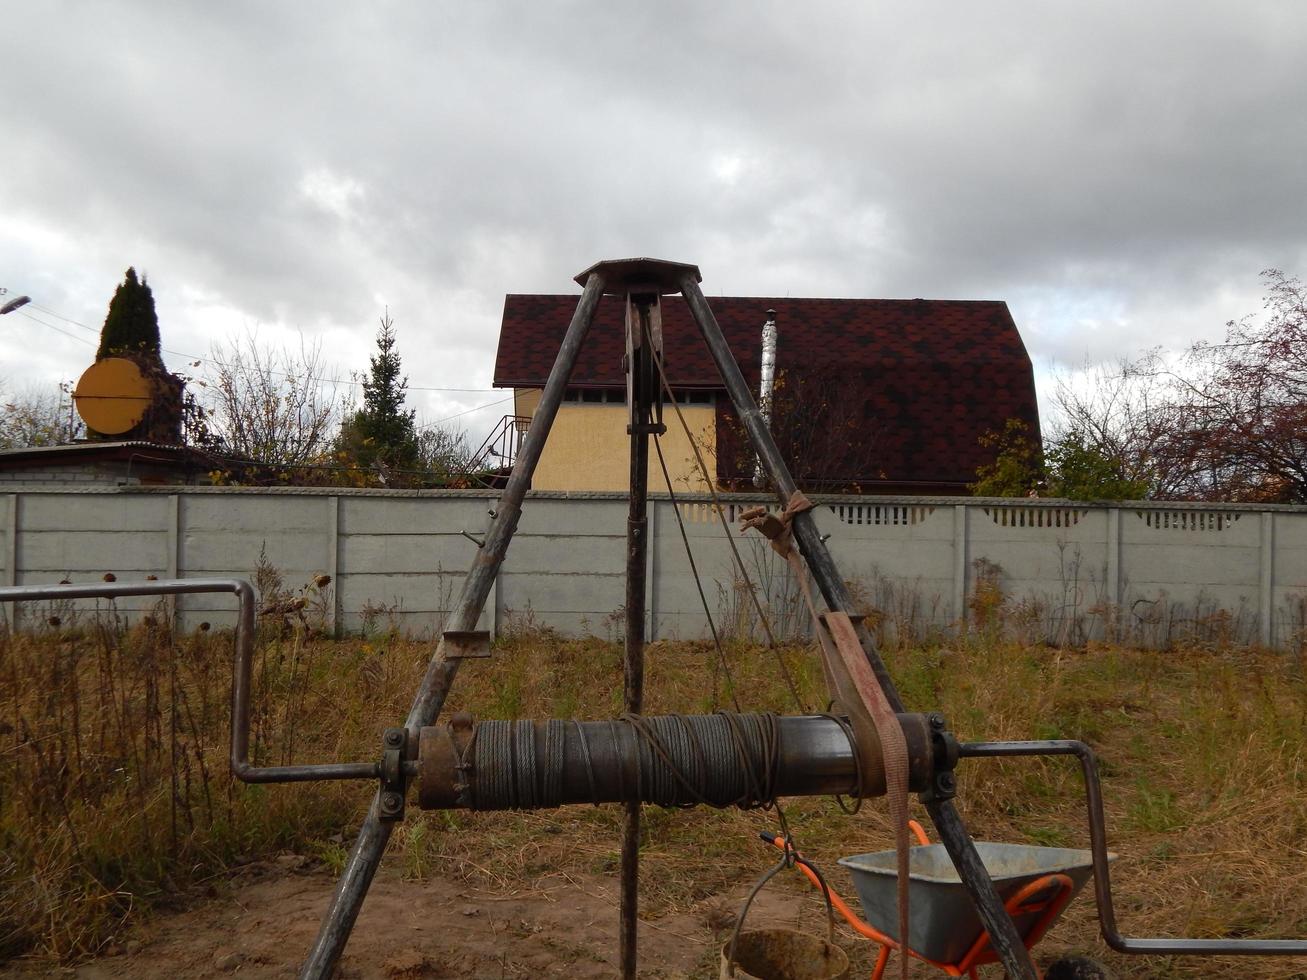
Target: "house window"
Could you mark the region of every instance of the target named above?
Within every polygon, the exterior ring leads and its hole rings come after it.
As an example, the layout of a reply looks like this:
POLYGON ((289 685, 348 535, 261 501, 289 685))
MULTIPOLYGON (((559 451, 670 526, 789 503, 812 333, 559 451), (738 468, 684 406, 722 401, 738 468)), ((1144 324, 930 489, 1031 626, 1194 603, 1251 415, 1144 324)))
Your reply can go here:
MULTIPOLYGON (((586 404, 625 404, 626 393, 624 388, 590 388, 570 387, 565 390, 564 402, 586 404)), ((694 390, 679 390, 674 393, 676 402, 683 405, 712 405, 715 401, 714 391, 694 390)))

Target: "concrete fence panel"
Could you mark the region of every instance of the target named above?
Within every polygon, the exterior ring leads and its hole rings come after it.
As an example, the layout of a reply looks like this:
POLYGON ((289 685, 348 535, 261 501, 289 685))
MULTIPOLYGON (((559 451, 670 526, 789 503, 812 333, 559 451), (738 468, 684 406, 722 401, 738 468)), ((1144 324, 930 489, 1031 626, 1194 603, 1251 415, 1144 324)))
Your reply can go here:
MULTIPOLYGON (((1113 637, 1156 646, 1207 636, 1299 649, 1307 616, 1307 507, 944 498, 818 497, 815 518, 858 599, 866 606, 878 630, 946 633, 974 621, 985 601, 1001 601, 1006 614, 1036 635, 1063 643, 1113 637)), ((157 577, 239 576, 254 579, 260 563, 292 594, 324 574, 332 584, 310 590, 313 614, 325 628, 353 631, 387 628, 434 633, 442 628, 497 503, 493 491, 384 491, 308 488, 26 488, 0 495, 0 583, 17 584, 157 577)), ((806 615, 788 566, 756 535, 738 534, 738 513, 769 498, 726 494, 720 503, 695 495, 650 500, 647 610, 653 638, 700 638, 708 633, 708 615, 722 632, 762 634, 750 581, 777 636, 805 633, 806 615), (685 542, 704 589, 700 599, 685 542)), ((532 493, 481 623, 493 632, 529 621, 571 633, 621 634, 627 501, 619 494, 532 493)), ((230 622, 232 610, 222 597, 179 597, 175 608, 183 626, 230 622)), ((137 615, 153 604, 143 599, 117 611, 137 615)), ((33 622, 49 611, 28 610, 33 622)))

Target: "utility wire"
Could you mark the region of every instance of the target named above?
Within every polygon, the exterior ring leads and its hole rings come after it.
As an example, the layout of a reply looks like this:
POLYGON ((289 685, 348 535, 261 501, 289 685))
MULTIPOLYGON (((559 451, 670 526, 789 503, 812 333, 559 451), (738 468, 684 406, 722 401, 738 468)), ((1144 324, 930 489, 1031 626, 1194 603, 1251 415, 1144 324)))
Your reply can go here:
MULTIPOLYGON (((432 427, 495 406, 505 404, 515 399, 515 394, 476 406, 430 422, 423 422, 424 427, 432 427)), ((96 346, 94 342, 33 316, 25 310, 15 311, 30 320, 76 341, 96 346)), ((498 389, 461 389, 431 388, 411 386, 407 390, 475 392, 498 389)), ((164 348, 160 348, 169 353, 188 358, 193 356, 164 348)), ((338 383, 333 380, 309 377, 308 379, 325 383, 338 383)), ((271 371, 271 373, 286 377, 299 377, 285 372, 271 371)), ((90 329, 81 324, 64 317, 58 317, 85 329, 90 329)), ((206 358, 225 367, 225 363, 215 358, 206 358)), ((37 308, 43 312, 51 312, 42 307, 37 308)), ((361 384, 353 381, 344 383, 361 384)))
POLYGON ((46 327, 69 338, 79 342, 88 344, 91 346, 96 346, 95 342, 88 340, 81 336, 65 330, 53 324, 48 323, 33 316, 25 310, 21 309, 16 311, 20 316, 46 327))
MULTIPOLYGON (((97 335, 101 332, 95 328, 61 314, 41 304, 31 302, 30 306, 48 315, 97 335)), ((410 385, 406 390, 421 391, 465 393, 483 392, 497 390, 493 388, 472 388, 410 385)), ((285 372, 269 369, 269 373, 285 377, 303 377, 316 382, 328 384, 343 384, 357 387, 363 385, 360 381, 297 375, 285 372)), ((192 361, 210 361, 224 367, 231 366, 213 354, 202 356, 161 347, 162 351, 192 361)), ((29 318, 68 336, 75 336, 53 325, 24 313, 29 318)))

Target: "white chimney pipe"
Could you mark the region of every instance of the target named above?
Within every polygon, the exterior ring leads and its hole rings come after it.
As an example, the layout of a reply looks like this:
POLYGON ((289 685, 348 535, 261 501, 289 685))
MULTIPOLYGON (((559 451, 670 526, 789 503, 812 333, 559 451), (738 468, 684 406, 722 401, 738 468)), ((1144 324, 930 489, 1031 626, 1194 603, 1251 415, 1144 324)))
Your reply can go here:
MULTIPOLYGON (((774 391, 778 332, 775 309, 766 310, 768 318, 763 327, 762 340, 759 404, 760 411, 764 424, 770 427, 773 389, 774 391)), ((754 486, 761 488, 765 486, 766 480, 760 459, 755 458, 754 486)))

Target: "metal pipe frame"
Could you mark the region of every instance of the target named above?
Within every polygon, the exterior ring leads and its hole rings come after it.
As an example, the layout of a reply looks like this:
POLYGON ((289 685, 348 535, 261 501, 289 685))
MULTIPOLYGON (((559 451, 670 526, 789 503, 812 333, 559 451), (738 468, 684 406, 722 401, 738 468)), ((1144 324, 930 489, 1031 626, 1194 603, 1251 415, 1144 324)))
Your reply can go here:
MULTIPOLYGON (((993 948, 1010 976, 1017 980, 1037 980, 1038 973, 1019 934, 951 801, 937 800, 927 803, 928 812, 992 940, 993 948)), ((677 283, 707 345, 741 421, 782 505, 788 504, 797 487, 694 275, 683 271, 677 283)), ((792 522, 792 534, 828 606, 833 610, 855 613, 853 601, 810 512, 796 514, 792 522)), ((856 628, 862 648, 893 710, 900 714, 906 711, 901 697, 866 627, 855 619, 856 628)))
MULTIPOLYGON (((761 463, 783 505, 798 490, 699 286, 695 267, 640 259, 599 263, 578 277, 585 285, 519 454, 450 617, 450 631, 474 631, 519 520, 522 505, 580 349, 611 276, 627 282, 651 269, 658 293, 682 293, 761 463)), ((249 665, 253 645, 254 595, 248 583, 223 579, 0 589, 0 601, 233 591, 240 603, 233 698, 232 767, 237 776, 252 783, 380 777, 380 765, 369 763, 254 768, 248 759, 249 665)), ((333 973, 393 829, 393 821, 385 818, 379 790, 363 823, 318 934, 302 967, 301 978, 323 980, 333 973)), ((923 793, 927 809, 992 940, 993 948, 1011 977, 1036 980, 1035 968, 951 800, 923 793)), ((1296 941, 1129 940, 1116 933, 1105 865, 1098 884, 1104 936, 1122 952, 1243 953, 1266 952, 1300 953, 1307 945, 1296 941)), ((443 637, 434 650, 405 723, 410 751, 439 714, 462 660, 443 637)), ((825 601, 832 610, 853 612, 851 597, 810 512, 802 512, 792 522, 793 536, 825 601)), ((865 655, 894 711, 904 715, 904 704, 866 627, 854 620, 865 655)), ((638 651, 643 647, 643 616, 631 615, 639 601, 628 605, 627 702, 639 697, 638 651), (639 637, 631 634, 633 618, 639 625, 639 637)), ((636 564, 638 507, 647 489, 637 477, 639 446, 632 432, 632 508, 628 560, 643 576, 644 557, 636 564)), ((1019 749, 1045 743, 973 743, 970 755, 1043 754, 1019 749)), ((1091 802, 1091 835, 1095 805, 1102 835, 1096 772, 1082 755, 1091 802)), ((634 976, 634 939, 622 952, 623 974, 634 976)), ((412 774, 412 763, 404 763, 404 775, 412 774)))
MULTIPOLYGON (((626 712, 638 715, 643 709, 644 664, 648 525, 647 511, 649 443, 652 406, 658 392, 649 320, 651 306, 658 303, 657 294, 639 295, 628 293, 626 318, 630 456, 625 587, 624 706, 626 712)), ((621 851, 619 964, 623 980, 635 980, 638 964, 638 892, 641 803, 637 800, 626 802, 621 851)))
POLYGON ((959 746, 959 758, 988 758, 1071 755, 1078 759, 1084 783, 1096 902, 1102 936, 1109 947, 1118 952, 1131 955, 1307 955, 1307 940, 1252 939, 1133 938, 1122 936, 1117 926, 1111 890, 1109 859, 1099 771, 1096 758, 1090 746, 1078 740, 1042 740, 1036 741, 986 742, 964 743, 959 746))
MULTIPOLYGON (((620 276, 634 267, 659 267, 661 292, 682 292, 758 456, 783 506, 798 490, 698 284, 697 268, 671 263, 631 260, 599 264, 582 274, 584 288, 517 459, 452 614, 450 632, 474 630, 520 517, 521 507, 583 341, 607 285, 608 271, 620 276)), ((253 783, 382 778, 380 763, 341 763, 262 767, 249 763, 250 682, 256 599, 250 583, 236 579, 197 579, 0 588, 0 603, 155 595, 233 593, 238 601, 231 716, 231 768, 237 778, 253 783)), ((1093 751, 1081 741, 970 742, 959 747, 958 758, 1075 755, 1084 779, 1099 920, 1104 939, 1113 950, 1131 955, 1307 955, 1307 940, 1128 938, 1119 933, 1112 901, 1100 780, 1093 751)), ((379 790, 365 819, 317 937, 302 968, 301 978, 327 978, 333 973, 390 836, 394 821, 385 819, 379 790)), ((931 792, 922 798, 1009 976, 1036 980, 1034 967, 953 804, 931 792)), ((647 495, 647 392, 633 418, 631 512, 628 527, 628 609, 625 693, 628 710, 639 710, 642 683, 643 588, 634 596, 630 590, 643 582, 645 541, 641 524, 647 495)), ((432 656, 405 723, 411 751, 439 713, 462 660, 441 638, 432 656)), ((802 512, 792 520, 793 535, 829 608, 851 612, 851 598, 810 513, 802 512)), ((787 795, 846 786, 848 760, 836 749, 804 781, 786 787, 787 795)), ((859 640, 892 708, 903 716, 904 704, 866 628, 857 622, 859 640)), ((627 876, 635 880, 635 862, 623 862, 623 976, 635 976, 634 928, 626 932, 626 918, 634 919, 635 903, 626 904, 627 876)), ((837 723, 817 717, 778 719, 783 729, 837 723)), ((407 779, 419 765, 406 761, 399 766, 407 779)), ((842 730, 820 736, 828 741, 848 738, 842 730)), ((809 747, 812 731, 792 744, 809 747)), ((638 833, 638 803, 633 803, 635 828, 638 833)), ((627 842, 633 840, 628 812, 627 842)))
MULTIPOLYGON (((600 269, 590 272, 505 489, 491 513, 492 521, 469 571, 449 623, 450 630, 474 631, 520 517, 521 507, 550 430, 564 396, 569 376, 606 286, 606 277, 600 269)), ((325 980, 330 977, 343 950, 392 832, 393 823, 382 818, 378 793, 370 806, 314 943, 301 969, 302 980, 325 980)), ((432 656, 405 723, 412 744, 420 729, 431 724, 438 715, 462 661, 445 657, 443 638, 432 656)))
POLYGON ((0 602, 15 602, 194 594, 235 594, 238 604, 231 706, 230 763, 233 774, 247 783, 276 783, 379 778, 378 763, 337 763, 284 766, 255 766, 249 762, 249 726, 252 660, 257 600, 252 585, 241 579, 198 578, 115 583, 96 583, 42 586, 20 586, 0 588, 0 602))

